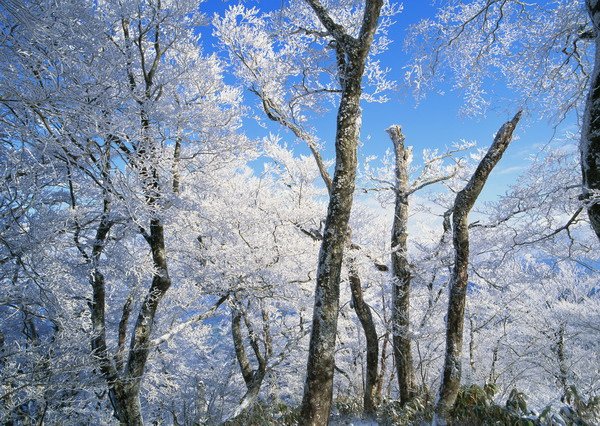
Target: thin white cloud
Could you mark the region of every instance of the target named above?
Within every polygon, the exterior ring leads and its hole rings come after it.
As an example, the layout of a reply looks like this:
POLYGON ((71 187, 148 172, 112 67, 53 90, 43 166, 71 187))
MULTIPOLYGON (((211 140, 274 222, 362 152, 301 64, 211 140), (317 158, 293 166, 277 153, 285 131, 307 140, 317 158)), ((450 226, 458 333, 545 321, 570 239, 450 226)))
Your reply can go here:
POLYGON ((517 173, 525 170, 527 166, 509 166, 511 167, 506 167, 498 170, 496 174, 499 175, 509 175, 517 173))

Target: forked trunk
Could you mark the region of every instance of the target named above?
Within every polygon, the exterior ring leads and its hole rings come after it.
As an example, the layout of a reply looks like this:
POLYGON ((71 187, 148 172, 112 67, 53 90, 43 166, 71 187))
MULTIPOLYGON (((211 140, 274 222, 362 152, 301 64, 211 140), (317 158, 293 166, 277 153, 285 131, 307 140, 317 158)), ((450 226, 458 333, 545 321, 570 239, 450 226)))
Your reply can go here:
POLYGON ((321 22, 336 42, 336 53, 342 92, 336 123, 337 127, 335 144, 336 162, 327 215, 319 257, 312 326, 307 367, 307 374, 301 410, 301 425, 323 425, 328 424, 333 395, 334 360, 339 304, 339 287, 344 248, 347 237, 348 225, 353 199, 357 162, 357 150, 361 119, 360 100, 362 92, 362 79, 369 50, 372 43, 383 2, 382 0, 367 0, 358 39, 346 34, 343 28, 332 20, 327 11, 318 0, 307 0, 321 22))
POLYGON ((234 348, 240 369, 246 385, 247 390, 233 414, 228 422, 234 421, 250 409, 258 398, 263 381, 267 374, 267 364, 272 355, 272 343, 269 325, 269 318, 267 312, 264 308, 261 309, 263 325, 262 328, 262 339, 259 339, 247 315, 244 307, 240 306, 232 308, 232 333, 234 348), (258 365, 256 369, 252 368, 251 364, 246 352, 241 325, 243 320, 248 333, 248 339, 258 365))
POLYGON ((143 420, 139 395, 139 386, 129 385, 120 381, 119 383, 112 386, 109 393, 115 414, 115 416, 119 421, 120 425, 125 426, 143 426, 143 420))

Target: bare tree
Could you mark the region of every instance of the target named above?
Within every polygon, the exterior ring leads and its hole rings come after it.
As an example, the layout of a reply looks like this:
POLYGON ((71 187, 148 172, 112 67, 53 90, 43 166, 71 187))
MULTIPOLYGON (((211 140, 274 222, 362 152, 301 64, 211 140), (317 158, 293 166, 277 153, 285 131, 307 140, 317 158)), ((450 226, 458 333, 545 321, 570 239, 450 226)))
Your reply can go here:
POLYGON ((256 332, 252 323, 248 316, 247 308, 241 305, 241 302, 236 301, 232 311, 232 334, 235 352, 247 389, 242 399, 240 404, 234 413, 233 418, 238 416, 251 407, 252 402, 257 398, 263 381, 268 370, 267 365, 273 353, 273 348, 269 326, 269 322, 268 315, 264 307, 260 308, 262 323, 262 331, 261 336, 256 332), (245 326, 250 346, 252 348, 257 364, 257 368, 253 369, 246 353, 241 324, 242 320, 245 326))
MULTIPOLYGON (((166 239, 168 235, 165 223, 165 194, 178 193, 181 179, 178 170, 182 143, 178 138, 174 148, 174 166, 171 177, 163 164, 171 162, 169 130, 178 130, 179 114, 186 115, 185 126, 190 129, 190 116, 202 115, 201 99, 206 93, 198 82, 188 83, 200 75, 208 81, 221 79, 216 73, 190 73, 210 61, 201 61, 196 38, 190 30, 203 19, 194 2, 185 2, 166 8, 159 0, 125 5, 113 2, 77 7, 76 2, 58 5, 40 1, 33 10, 29 20, 22 19, 29 13, 23 4, 11 4, 8 13, 15 21, 11 36, 19 43, 3 42, 2 47, 22 54, 14 59, 23 63, 27 72, 14 73, 14 80, 22 86, 21 95, 9 101, 15 106, 6 105, 11 114, 35 117, 31 123, 41 137, 27 140, 29 144, 52 145, 52 154, 48 159, 65 171, 68 206, 74 217, 64 232, 73 235, 71 243, 84 262, 82 278, 89 280, 91 289, 88 301, 92 328, 89 335, 94 363, 105 382, 115 416, 122 424, 139 425, 143 423, 140 391, 151 351, 175 333, 174 329, 152 341, 158 307, 171 285, 166 239), (138 302, 129 294, 119 305, 112 293, 128 293, 123 287, 129 282, 119 276, 117 291, 112 286, 111 265, 115 260, 106 245, 124 238, 113 235, 123 231, 123 224, 130 229, 147 253, 149 286, 141 292, 138 302), (41 101, 31 101, 26 90, 28 83, 47 92, 41 101), (184 99, 185 106, 167 118, 158 113, 173 106, 173 98, 184 99), (173 51, 189 53, 188 60, 198 59, 191 68, 183 58, 165 60, 173 51), (75 212, 93 205, 96 212, 83 220, 75 212), (119 185, 121 176, 131 173, 129 185, 119 185), (43 68, 38 65, 51 57, 55 66, 43 68), (94 188, 83 188, 82 175, 94 188), (116 336, 117 343, 114 351, 109 336, 116 336), (109 329, 111 323, 118 324, 113 334, 109 329), (118 310, 116 322, 109 316, 118 310), (74 16, 79 17, 69 30, 74 16), (112 64, 105 69, 97 64, 112 64), (53 86, 49 83, 59 80, 60 84, 53 86)), ((223 123, 230 120, 215 110, 217 121, 223 123)), ((194 120, 194 127, 202 121, 194 120)))
POLYGON ((521 117, 521 110, 511 120, 507 122, 499 129, 491 146, 473 174, 466 187, 457 194, 454 204, 452 221, 455 258, 450 285, 450 295, 448 307, 446 333, 446 352, 442 380, 436 405, 433 424, 442 425, 446 424, 449 413, 455 402, 459 389, 461 377, 461 363, 463 336, 464 314, 468 283, 469 243, 468 215, 475 203, 484 186, 489 175, 502 156, 511 141, 514 130, 521 117))
MULTIPOLYGON (((216 20, 217 34, 229 52, 231 59, 236 66, 236 73, 248 86, 250 91, 258 97, 260 106, 267 118, 282 125, 308 146, 330 197, 328 219, 325 232, 298 227, 305 234, 322 242, 322 250, 319 263, 316 306, 320 308, 322 302, 328 305, 335 299, 335 306, 327 316, 337 315, 339 287, 339 269, 344 250, 360 248, 351 241, 348 223, 354 185, 356 162, 356 141, 360 130, 356 120, 360 115, 358 102, 361 98, 371 100, 377 97, 377 93, 386 90, 386 83, 377 82, 374 96, 365 92, 361 81, 366 67, 373 69, 378 67, 377 62, 367 60, 383 6, 383 2, 366 2, 364 11, 357 10, 349 4, 330 10, 319 2, 306 1, 311 6, 307 9, 298 1, 276 15, 258 21, 255 9, 236 8, 231 10, 221 19, 216 20), (306 124, 305 110, 322 112, 326 103, 341 95, 341 101, 338 113, 336 143, 336 170, 333 180, 320 152, 319 139, 306 124), (333 50, 336 54, 335 65, 331 66, 327 56, 333 50), (286 55, 280 55, 279 42, 289 47, 286 55), (278 42, 269 44, 263 42, 267 38, 278 42), (272 66, 273 58, 277 58, 277 66, 272 66), (316 43, 318 48, 305 48, 316 43), (240 31, 240 21, 245 27, 240 31), (256 35, 250 39, 247 34, 256 35)), ((375 372, 366 380, 364 398, 365 411, 372 414, 375 406, 375 391, 378 351, 378 338, 369 306, 364 301, 358 269, 348 263, 348 272, 354 307, 366 337, 367 370, 375 372)), ((309 366, 315 361, 318 375, 327 383, 331 383, 333 359, 310 356, 309 366), (331 373, 324 374, 319 364, 330 365, 331 373)), ((307 387, 323 389, 324 394, 331 392, 331 385, 313 385, 313 373, 309 373, 307 387)), ((391 6, 384 13, 393 14, 400 10, 391 6)), ((336 322, 329 318, 325 322, 337 328, 336 322)), ((316 327, 315 336, 319 336, 321 327, 316 327)), ((318 397, 321 402, 329 399, 318 397)), ((324 329, 326 335, 334 335, 324 329)), ((336 342, 330 337, 333 347, 336 342)), ((381 45, 378 51, 386 49, 381 45)), ((322 381, 315 378, 314 383, 322 381)))
POLYGON ((328 423, 333 394, 334 355, 337 331, 337 321, 339 306, 339 287, 342 262, 354 192, 357 161, 357 150, 361 116, 360 101, 362 90, 362 78, 368 53, 374 36, 383 1, 379 0, 366 0, 361 28, 357 38, 348 34, 345 29, 333 20, 324 6, 317 0, 307 0, 326 30, 334 37, 336 44, 336 56, 342 93, 337 118, 337 127, 335 148, 336 154, 336 164, 319 258, 312 327, 307 368, 307 375, 301 411, 302 425, 323 425, 328 423))
POLYGON ((400 126, 392 126, 387 131, 394 145, 396 166, 395 206, 391 237, 393 282, 392 299, 392 319, 394 355, 401 403, 403 404, 409 401, 414 395, 414 376, 411 343, 411 339, 409 335, 410 317, 410 293, 411 273, 408 258, 408 225, 409 205, 408 201, 409 193, 409 182, 408 167, 410 151, 405 149, 404 143, 405 139, 400 126))
POLYGON ((354 309, 359 320, 365 336, 366 344, 366 377, 363 395, 363 407, 365 416, 373 416, 375 415, 380 396, 380 392, 378 392, 380 378, 378 373, 379 351, 379 341, 377 332, 371 309, 364 299, 363 290, 360 275, 356 266, 354 256, 348 262, 348 272, 353 305, 354 309))
POLYGON ((392 289, 392 322, 394 357, 401 403, 405 404, 415 395, 415 384, 410 331, 410 296, 413 271, 408 256, 408 239, 409 199, 414 193, 432 185, 447 181, 457 176, 460 170, 464 169, 465 163, 462 158, 456 158, 455 155, 471 147, 469 143, 458 145, 440 154, 434 151, 427 155, 420 173, 411 180, 410 169, 412 158, 412 147, 405 145, 405 137, 399 125, 394 125, 386 129, 393 143, 395 159, 393 177, 372 177, 376 182, 381 183, 394 194, 394 215, 392 223, 391 244, 391 256, 393 284, 392 289), (445 165, 444 160, 452 160, 451 165, 445 165))

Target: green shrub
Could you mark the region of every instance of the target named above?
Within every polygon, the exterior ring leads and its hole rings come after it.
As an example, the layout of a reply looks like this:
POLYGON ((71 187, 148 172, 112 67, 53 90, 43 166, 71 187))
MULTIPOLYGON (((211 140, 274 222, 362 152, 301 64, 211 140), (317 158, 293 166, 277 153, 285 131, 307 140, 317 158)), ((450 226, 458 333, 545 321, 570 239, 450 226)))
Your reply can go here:
POLYGON ((346 417, 360 416, 362 414, 363 406, 363 402, 362 397, 338 397, 334 402, 334 406, 337 410, 341 416, 346 417))
POLYGON ((504 407, 495 403, 494 398, 497 388, 493 385, 489 384, 482 387, 477 385, 464 386, 460 389, 455 406, 451 414, 452 418, 452 423, 458 425, 499 425, 522 426, 535 426, 536 422, 533 418, 525 417, 531 414, 527 409, 526 396, 515 389, 512 390, 504 407))
POLYGON ((403 406, 397 401, 391 401, 383 403, 379 408, 377 415, 377 420, 380 425, 403 425, 418 424, 431 421, 433 417, 433 405, 431 396, 426 392, 414 398, 409 402, 403 406))
MULTIPOLYGON (((591 397, 586 401, 582 399, 575 387, 569 387, 562 399, 564 405, 557 411, 551 406, 546 407, 539 415, 530 411, 527 405, 527 396, 516 389, 512 389, 504 405, 495 404, 496 386, 488 384, 482 387, 477 385, 467 385, 460 388, 454 408, 451 413, 451 426, 589 426, 600 425, 600 396, 591 397)), ((379 425, 421 425, 431 423, 434 411, 434 398, 426 391, 403 406, 397 401, 384 401, 380 406, 377 413, 377 421, 379 425)), ((300 408, 287 405, 282 402, 270 403, 259 401, 250 410, 234 420, 227 423, 228 426, 287 426, 298 425, 300 418, 300 408)), ((334 400, 335 408, 341 418, 356 418, 362 416, 362 399, 358 397, 341 397, 334 400)))

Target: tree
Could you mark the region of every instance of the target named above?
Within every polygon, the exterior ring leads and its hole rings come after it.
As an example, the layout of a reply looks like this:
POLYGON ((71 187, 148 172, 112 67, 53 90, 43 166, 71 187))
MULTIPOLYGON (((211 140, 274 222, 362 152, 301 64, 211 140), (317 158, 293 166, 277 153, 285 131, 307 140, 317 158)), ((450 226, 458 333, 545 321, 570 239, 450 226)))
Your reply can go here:
MULTIPOLYGON (((425 313, 419 323, 410 325, 411 293, 415 277, 418 285, 422 283, 422 277, 439 268, 435 263, 443 261, 439 255, 441 242, 438 246, 423 248, 418 246, 425 244, 425 238, 414 235, 414 242, 419 248, 417 253, 412 249, 409 255, 409 223, 410 209, 418 209, 418 216, 413 212, 413 216, 421 218, 417 223, 426 222, 425 217, 432 214, 431 208, 418 207, 422 203, 419 199, 415 205, 411 205, 411 198, 439 183, 448 187, 452 193, 455 186, 465 179, 469 164, 460 154, 472 148, 473 144, 466 142, 457 143, 441 152, 436 149, 424 149, 422 156, 422 165, 416 165, 413 161, 413 147, 405 145, 405 137, 399 125, 393 125, 386 130, 394 146, 393 155, 388 151, 381 161, 381 167, 373 168, 370 163, 373 159, 368 159, 364 172, 364 193, 376 192, 382 206, 393 204, 390 245, 391 261, 391 287, 392 313, 391 320, 396 376, 401 403, 405 404, 417 395, 412 349, 412 342, 423 327, 429 314, 425 313)), ((435 197, 427 193, 426 200, 434 201, 445 193, 435 192, 435 197)), ((432 294, 428 301, 428 309, 433 308, 434 300, 439 298, 432 294)), ((431 293, 436 273, 427 286, 431 293)), ((426 388, 424 380, 421 387, 426 388)), ((416 306, 417 310, 421 310, 421 306, 416 306)))
POLYGON ((49 3, 41 2, 33 9, 32 19, 22 20, 25 9, 19 6, 6 12, 14 25, 7 30, 2 48, 17 57, 16 65, 5 70, 15 81, 4 80, 2 103, 7 120, 7 142, 15 146, 18 140, 24 153, 29 147, 60 170, 69 190, 66 199, 74 217, 66 231, 72 236, 73 248, 86 266, 77 271, 88 277, 92 289, 89 304, 92 326, 90 336, 93 358, 106 382, 116 417, 124 424, 142 424, 140 390, 150 352, 171 334, 152 340, 158 306, 172 284, 167 253, 169 200, 177 196, 183 183, 180 171, 182 151, 194 156, 199 147, 189 148, 195 143, 202 144, 205 151, 216 150, 217 145, 229 142, 237 123, 236 95, 222 83, 220 65, 215 57, 202 57, 197 50, 194 28, 203 19, 194 2, 159 2, 122 5, 110 2, 88 6, 66 3, 56 10, 49 3), (135 302, 135 290, 118 289, 115 293, 126 294, 124 301, 117 302, 108 297, 116 279, 109 272, 116 263, 110 242, 115 229, 126 234, 125 240, 142 249, 135 239, 141 236, 146 245, 143 267, 152 279, 146 293, 138 292, 140 303, 135 302), (112 303, 121 303, 116 332, 108 332, 112 303), (84 217, 77 217, 77 210, 88 195, 96 195, 84 217), (99 192, 86 194, 81 176, 93 182, 99 192), (68 23, 75 12, 81 17, 71 32, 68 23), (117 344, 113 351, 108 339, 116 336, 117 344), (26 130, 37 136, 26 140, 26 130), (133 327, 128 321, 138 311, 133 327), (44 146, 50 146, 49 156, 42 151, 44 146))
POLYGON ((334 354, 338 315, 340 274, 353 196, 357 163, 356 153, 360 128, 360 101, 362 89, 362 79, 369 50, 374 36, 383 2, 366 0, 361 28, 356 38, 347 33, 345 29, 333 20, 327 11, 319 1, 308 1, 325 29, 333 36, 336 42, 336 58, 342 92, 337 117, 336 146, 336 164, 319 258, 315 296, 315 302, 307 368, 307 375, 301 413, 303 424, 327 424, 331 405, 333 389, 334 354))
MULTIPOLYGON (((316 39, 320 43, 326 42, 335 48, 336 56, 335 67, 339 88, 320 85, 320 64, 311 57, 298 59, 304 71, 301 84, 294 86, 290 102, 286 105, 281 90, 284 83, 299 65, 294 63, 294 51, 297 47, 292 40, 288 50, 277 51, 264 42, 263 23, 254 17, 255 11, 232 10, 231 14, 217 24, 219 35, 239 64, 238 71, 249 82, 251 89, 261 100, 263 109, 268 118, 285 126, 308 145, 316 161, 330 196, 330 203, 324 230, 317 279, 315 306, 303 410, 303 417, 308 424, 323 422, 328 418, 332 395, 335 340, 338 310, 340 273, 354 188, 358 134, 359 104, 362 94, 362 80, 383 2, 366 2, 359 29, 347 17, 356 13, 351 8, 335 10, 343 20, 336 22, 334 16, 321 2, 308 2, 320 22, 316 28, 306 28, 306 23, 295 24, 293 30, 302 37, 316 39), (319 93, 337 93, 341 95, 337 123, 336 146, 336 167, 333 180, 329 175, 319 152, 316 138, 304 129, 299 119, 301 108, 313 107, 319 93), (250 33, 236 35, 237 31, 223 31, 231 28, 237 14, 254 25, 250 33), (282 60, 277 67, 273 67, 272 59, 280 55, 282 60), (248 40, 248 34, 253 34, 253 40, 248 40), (313 61, 316 69, 309 68, 313 61), (311 87, 316 82, 318 87, 311 87)), ((371 390, 365 390, 366 411, 372 411, 371 390)), ((360 282, 355 275, 351 281, 354 287, 360 282)), ((374 388, 375 380, 369 380, 368 389, 374 388)), ((359 298, 362 293, 355 288, 354 295, 359 298)), ((372 320, 365 330, 373 331, 372 320)), ((365 309, 362 318, 369 324, 365 309)), ((370 352, 378 358, 371 345, 370 352)))
POLYGON ((515 387, 529 396, 529 405, 541 407, 551 404, 565 394, 562 377, 568 377, 568 386, 589 389, 596 376, 580 372, 591 353, 580 358, 576 355, 588 350, 595 351, 594 346, 586 343, 595 333, 584 326, 570 328, 573 323, 589 323, 589 305, 598 302, 590 286, 597 273, 594 267, 596 237, 583 216, 583 207, 579 200, 579 166, 578 135, 568 134, 539 149, 527 170, 497 202, 485 209, 485 216, 470 224, 472 261, 470 267, 470 288, 467 315, 471 319, 469 345, 474 355, 476 371, 471 368, 466 381, 492 383, 504 397, 515 387), (558 360, 561 346, 564 354, 563 375, 558 360), (562 333, 565 344, 558 345, 562 333), (565 314, 563 309, 571 309, 571 314, 565 314))
POLYGON ((597 159, 600 149, 595 137, 595 124, 598 113, 596 94, 598 90, 598 21, 599 7, 596 1, 564 0, 543 4, 528 4, 518 1, 489 1, 478 0, 468 2, 458 1, 440 9, 434 20, 425 20, 414 27, 413 44, 419 45, 417 59, 407 77, 419 91, 450 70, 465 95, 465 111, 472 113, 483 113, 490 104, 489 90, 482 89, 491 77, 503 76, 502 82, 514 91, 511 102, 554 118, 555 123, 562 122, 572 110, 582 119, 580 151, 582 178, 582 200, 585 205, 592 227, 600 238, 600 209, 595 201, 595 193, 600 187, 597 159))
POLYGON ((600 139, 598 135, 600 131, 598 124, 600 120, 600 3, 596 1, 586 0, 586 7, 590 18, 592 30, 587 35, 593 37, 595 51, 593 68, 590 78, 590 86, 586 101, 582 127, 580 148, 581 154, 582 184, 582 197, 586 202, 588 217, 596 234, 600 240, 600 203, 597 197, 600 190, 600 139))
POLYGON ((392 268, 394 279, 392 298, 392 313, 393 343, 400 397, 401 403, 406 404, 414 395, 414 377, 411 342, 409 334, 410 320, 410 287, 411 273, 408 261, 408 246, 407 241, 409 181, 408 170, 408 164, 410 160, 411 150, 405 150, 404 143, 405 139, 400 126, 392 126, 387 131, 393 142, 396 162, 395 172, 396 176, 396 183, 395 187, 396 197, 391 241, 392 253, 392 268))
MULTIPOLYGON (((390 421, 406 423, 419 404, 431 405, 430 388, 439 385, 443 349, 445 288, 452 282, 451 301, 465 312, 448 316, 455 346, 465 350, 449 356, 466 366, 459 379, 469 387, 464 396, 483 384, 517 416, 532 416, 523 404, 523 391, 536 411, 564 397, 563 420, 597 422, 594 401, 600 382, 594 361, 599 357, 596 235, 590 231, 580 193, 577 147, 560 139, 537 153, 526 173, 496 202, 473 207, 480 180, 463 190, 470 162, 453 153, 469 146, 462 143, 445 150, 425 149, 420 162, 414 162, 399 125, 388 129, 394 143, 376 170, 365 164, 363 177, 355 170, 361 101, 382 101, 389 85, 375 58, 387 44, 385 31, 398 7, 376 2, 292 2, 266 13, 236 5, 214 21, 216 33, 226 45, 238 83, 248 88, 262 115, 308 145, 309 155, 299 155, 273 135, 254 141, 241 134, 242 90, 223 83, 227 60, 200 52, 197 26, 205 20, 193 1, 94 2, 34 0, 2 3, 0 37, 0 79, 0 387, 0 423, 187 424, 288 422, 298 417, 303 386, 310 423, 326 423, 332 412, 374 413, 390 415, 390 421), (340 100, 335 172, 322 153, 314 118, 340 100), (310 317, 316 319, 308 383, 302 373, 309 350, 310 317), (396 388, 405 400, 418 389, 416 402, 396 411, 396 388), (322 298, 315 301, 315 279, 322 298), (457 249, 451 252, 453 230, 457 249)), ((532 6, 510 1, 486 2, 492 22, 500 5, 509 19, 532 6)), ((562 2, 578 23, 581 9, 562 2)), ((580 71, 559 75, 570 85, 580 71)), ((552 29, 567 20, 549 17, 552 29)), ((583 33, 576 43, 582 49, 589 37, 583 33)), ((475 9, 454 9, 461 16, 475 9)))
POLYGON ((405 148, 405 139, 400 126, 396 125, 386 129, 394 145, 395 161, 395 183, 392 188, 395 195, 395 206, 392 224, 391 251, 393 279, 392 304, 392 319, 394 350, 401 404, 405 404, 415 395, 414 382, 414 374, 410 332, 410 296, 412 271, 408 259, 408 235, 409 197, 416 192, 434 184, 446 181, 456 176, 460 169, 464 167, 463 161, 457 159, 454 165, 442 167, 444 160, 463 150, 469 146, 458 146, 453 150, 440 155, 433 154, 425 159, 425 163, 420 174, 411 182, 409 174, 409 168, 412 161, 412 147, 405 148))
POLYGON ((453 241, 455 253, 455 258, 450 285, 450 295, 448 307, 446 334, 446 351, 442 381, 440 387, 433 424, 446 424, 451 409, 456 399, 460 385, 461 371, 461 357, 463 337, 464 312, 468 281, 469 245, 468 215, 481 191, 490 173, 502 156, 512 139, 513 132, 521 117, 521 110, 510 120, 501 127, 496 135, 493 143, 473 174, 466 187, 457 194, 452 213, 453 241))

